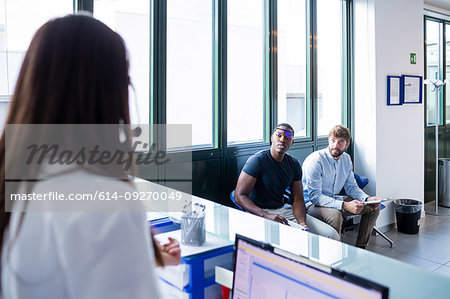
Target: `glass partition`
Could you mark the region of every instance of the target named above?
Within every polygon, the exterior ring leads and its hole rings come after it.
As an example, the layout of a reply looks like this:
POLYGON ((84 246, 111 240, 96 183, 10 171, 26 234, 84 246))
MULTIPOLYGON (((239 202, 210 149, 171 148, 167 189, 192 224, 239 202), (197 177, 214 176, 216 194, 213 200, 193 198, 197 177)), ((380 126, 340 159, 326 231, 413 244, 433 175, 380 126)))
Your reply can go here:
POLYGON ((0 129, 2 129, 5 122, 9 107, 9 102, 14 91, 16 82, 22 63, 24 57, 33 36, 38 29, 51 18, 67 15, 73 12, 73 0, 44 0, 40 1, 26 0, 16 0, 12 1, 0 0, 0 101, 0 129))
POLYGON ((167 105, 167 124, 192 124, 192 146, 204 148, 213 147, 213 27, 213 2, 209 0, 167 0, 167 75, 166 79, 167 89, 166 97, 167 105))
MULTIPOLYGON (((445 78, 449 80, 450 80, 450 24, 447 23, 445 26, 445 33, 446 33, 445 38, 445 42, 446 56, 445 54, 446 60, 446 74, 445 78)), ((445 88, 446 94, 446 123, 450 125, 450 89, 447 85, 445 88)))
MULTIPOLYGON (((426 79, 441 79, 441 69, 440 58, 442 54, 441 36, 442 24, 439 22, 431 20, 426 20, 426 79)), ((430 126, 435 125, 436 121, 436 91, 431 91, 434 89, 429 86, 425 86, 427 99, 426 116, 427 125, 430 126)), ((442 109, 441 112, 442 115, 442 109)))
POLYGON ((278 98, 278 119, 277 123, 286 122, 293 126, 295 133, 295 137, 306 137, 307 133, 307 101, 309 101, 306 96, 306 42, 307 38, 306 31, 306 5, 305 1, 291 0, 278 0, 277 33, 277 58, 278 73, 277 82, 278 86, 277 90, 278 98))
POLYGON ((343 114, 343 54, 343 15, 345 2, 338 0, 317 0, 317 79, 318 123, 318 136, 327 136, 331 128, 338 124, 342 124, 343 114))
POLYGON ((149 45, 150 33, 150 1, 146 0, 94 0, 94 17, 100 20, 121 35, 125 42, 128 52, 130 68, 129 70, 132 87, 129 88, 130 99, 129 97, 131 122, 135 124, 149 124, 149 58, 150 49, 149 45))
POLYGON ((264 11, 263 7, 264 1, 258 0, 228 0, 228 27, 227 44, 228 42, 227 71, 227 124, 228 143, 238 143, 259 141, 263 141, 264 99, 264 34, 263 30, 264 18, 264 11))

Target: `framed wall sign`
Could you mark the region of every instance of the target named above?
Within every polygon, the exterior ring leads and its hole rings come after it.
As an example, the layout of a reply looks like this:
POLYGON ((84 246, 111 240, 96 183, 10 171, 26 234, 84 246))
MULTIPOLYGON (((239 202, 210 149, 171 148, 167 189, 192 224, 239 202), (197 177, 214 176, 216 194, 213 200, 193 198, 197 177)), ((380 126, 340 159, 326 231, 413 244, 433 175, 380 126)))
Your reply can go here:
POLYGON ((402 77, 400 76, 387 76, 387 105, 402 105, 402 84, 402 77))
POLYGON ((403 98, 402 103, 405 104, 418 104, 422 103, 422 84, 423 86, 422 79, 423 81, 422 76, 408 75, 402 75, 403 94, 403 98))

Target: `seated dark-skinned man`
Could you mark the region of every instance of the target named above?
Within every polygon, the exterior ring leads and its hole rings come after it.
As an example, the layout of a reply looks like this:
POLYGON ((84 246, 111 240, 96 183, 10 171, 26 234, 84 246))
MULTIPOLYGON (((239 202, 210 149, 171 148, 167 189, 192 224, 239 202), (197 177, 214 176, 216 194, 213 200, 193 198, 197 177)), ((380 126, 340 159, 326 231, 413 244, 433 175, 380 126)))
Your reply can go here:
POLYGON ((303 197, 302 176, 302 170, 299 161, 286 153, 293 143, 294 135, 294 130, 288 123, 280 123, 274 130, 271 136, 271 145, 270 149, 260 151, 249 157, 239 176, 235 193, 235 199, 238 204, 247 211, 253 214, 281 223, 304 229, 310 227, 310 232, 318 234, 338 240, 340 236, 333 227, 311 216, 306 214, 305 202, 303 197), (292 206, 284 203, 283 197, 285 190, 290 185, 292 206))

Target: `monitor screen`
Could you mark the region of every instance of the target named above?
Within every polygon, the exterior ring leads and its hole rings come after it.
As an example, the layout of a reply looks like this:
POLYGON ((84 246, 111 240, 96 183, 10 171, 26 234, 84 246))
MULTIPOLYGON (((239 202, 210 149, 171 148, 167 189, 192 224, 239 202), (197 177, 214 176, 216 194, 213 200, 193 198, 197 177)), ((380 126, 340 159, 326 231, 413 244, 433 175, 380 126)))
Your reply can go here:
POLYGON ((308 263, 306 258, 294 260, 288 257, 290 253, 282 254, 280 250, 270 245, 237 235, 236 240, 233 288, 233 298, 238 299, 286 298, 287 299, 310 298, 357 298, 378 299, 387 298, 388 292, 387 288, 359 277, 325 267, 316 266, 308 263))

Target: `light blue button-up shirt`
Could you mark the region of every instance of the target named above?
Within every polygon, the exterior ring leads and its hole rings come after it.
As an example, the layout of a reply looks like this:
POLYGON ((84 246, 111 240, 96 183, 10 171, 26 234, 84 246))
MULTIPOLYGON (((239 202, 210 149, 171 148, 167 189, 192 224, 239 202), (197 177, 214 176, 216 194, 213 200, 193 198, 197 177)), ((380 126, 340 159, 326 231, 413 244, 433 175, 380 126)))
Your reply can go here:
POLYGON ((369 196, 359 188, 354 177, 352 162, 350 156, 344 152, 336 161, 331 155, 328 148, 314 152, 307 157, 302 166, 303 171, 303 175, 302 179, 303 183, 305 198, 308 196, 314 205, 318 206, 335 208, 341 210, 342 208, 344 196, 338 196, 343 187, 347 195, 358 200, 363 201, 369 196))

